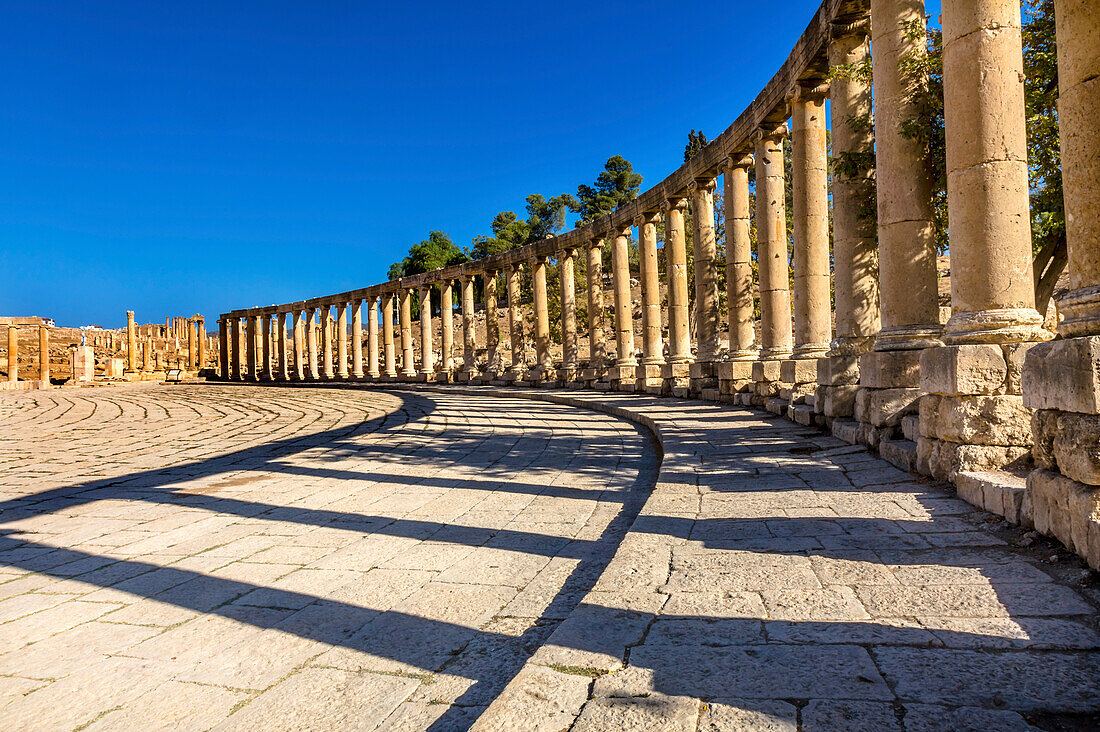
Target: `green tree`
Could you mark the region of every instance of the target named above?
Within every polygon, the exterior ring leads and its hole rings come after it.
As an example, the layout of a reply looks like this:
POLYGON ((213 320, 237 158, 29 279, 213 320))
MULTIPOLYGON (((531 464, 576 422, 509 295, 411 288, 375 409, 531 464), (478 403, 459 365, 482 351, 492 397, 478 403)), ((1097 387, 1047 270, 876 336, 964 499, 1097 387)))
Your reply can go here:
POLYGON ((408 276, 431 271, 467 261, 468 257, 461 248, 454 244, 446 233, 441 231, 430 231, 428 238, 410 247, 408 256, 400 263, 391 266, 391 279, 396 267, 400 266, 400 276, 408 276))
POLYGON ((687 144, 684 151, 684 161, 688 162, 701 150, 708 144, 708 140, 703 132, 692 129, 689 133, 687 144))
POLYGON ((526 199, 527 223, 529 227, 528 243, 550 237, 564 228, 567 210, 577 205, 576 199, 567 193, 547 199, 540 194, 530 194, 526 199))
POLYGON ((614 210, 624 203, 634 199, 637 195, 642 182, 642 176, 634 172, 631 163, 617 154, 606 161, 604 168, 597 177, 593 186, 583 185, 578 186, 576 199, 570 203, 570 209, 579 215, 578 226, 584 225, 614 210))

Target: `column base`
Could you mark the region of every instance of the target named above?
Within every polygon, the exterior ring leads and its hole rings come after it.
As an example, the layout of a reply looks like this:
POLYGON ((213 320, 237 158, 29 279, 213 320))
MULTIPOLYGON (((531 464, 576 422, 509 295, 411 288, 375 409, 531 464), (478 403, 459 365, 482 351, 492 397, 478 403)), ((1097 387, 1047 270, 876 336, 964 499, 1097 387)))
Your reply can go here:
POLYGON ((601 382, 607 385, 607 390, 616 391, 635 391, 635 386, 637 363, 626 363, 624 364, 617 364, 607 369, 601 382))
POLYGON ((681 398, 689 397, 690 387, 690 381, 691 361, 677 361, 675 362, 667 363, 661 367, 661 375, 663 383, 662 393, 681 398))
POLYGON ((1073 338, 1084 337, 1097 334, 1100 330, 1100 284, 1089 287, 1081 288, 1070 292, 1061 298, 1058 303, 1059 311, 1064 318, 1058 327, 1061 335, 1066 338, 1073 338))
POLYGON ((718 401, 719 391, 718 368, 718 362, 712 360, 708 361, 697 361, 691 364, 689 370, 689 391, 693 397, 718 401))
POLYGON ((1053 336, 1042 327, 1042 318, 1034 308, 1003 308, 997 309, 954 313, 943 329, 943 342, 948 345, 965 344, 998 344, 1046 341, 1053 336))
POLYGON ((662 370, 663 364, 651 362, 647 363, 644 361, 635 368, 635 380, 634 384, 636 392, 657 395, 662 395, 664 388, 664 380, 662 376, 662 370))
POLYGON ((942 328, 939 324, 920 324, 912 325, 885 327, 881 329, 875 339, 873 350, 886 352, 895 351, 916 350, 943 345, 941 340, 942 328))
POLYGON ((752 362, 745 360, 733 360, 718 363, 717 368, 718 387, 721 401, 739 404, 739 400, 732 398, 742 393, 751 392, 752 384, 752 362))

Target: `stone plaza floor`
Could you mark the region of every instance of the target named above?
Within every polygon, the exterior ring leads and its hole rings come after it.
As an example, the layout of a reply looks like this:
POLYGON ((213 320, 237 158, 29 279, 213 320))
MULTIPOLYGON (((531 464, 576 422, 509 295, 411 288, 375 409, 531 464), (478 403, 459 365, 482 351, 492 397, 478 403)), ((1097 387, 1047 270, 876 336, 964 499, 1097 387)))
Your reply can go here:
POLYGON ((769 415, 714 404, 629 395, 446 387, 369 389, 186 385, 2 393, 0 406, 0 730, 214 729, 785 730, 1095 729, 1100 722, 1100 589, 1075 558, 954 498, 948 488, 902 473, 861 449, 769 415))

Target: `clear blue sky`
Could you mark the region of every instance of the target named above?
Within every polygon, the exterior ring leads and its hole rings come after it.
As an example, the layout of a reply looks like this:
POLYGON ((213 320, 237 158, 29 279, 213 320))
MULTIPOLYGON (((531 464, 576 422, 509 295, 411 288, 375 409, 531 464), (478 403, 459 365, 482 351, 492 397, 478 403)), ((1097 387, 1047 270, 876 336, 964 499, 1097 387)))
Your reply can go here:
POLYGON ((680 164, 689 128, 702 128, 711 138, 730 124, 777 69, 817 8, 818 0, 790 0, 780 5, 753 1, 497 3, 241 2, 111 2, 7 0, 0 16, 0 315, 47 315, 66 325, 96 323, 117 328, 130 308, 142 323, 199 311, 211 319, 224 310, 289 301, 384 281, 386 268, 431 229, 442 229, 463 247, 501 210, 522 210, 525 195, 569 192, 592 180, 608 156, 622 153, 651 186, 680 164))

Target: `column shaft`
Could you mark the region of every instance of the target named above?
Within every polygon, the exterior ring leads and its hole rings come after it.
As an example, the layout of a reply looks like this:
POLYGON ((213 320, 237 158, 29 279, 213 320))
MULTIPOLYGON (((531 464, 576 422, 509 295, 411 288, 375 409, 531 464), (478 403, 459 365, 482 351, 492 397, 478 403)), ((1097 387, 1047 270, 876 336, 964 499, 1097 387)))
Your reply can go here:
POLYGON ((463 329, 463 370, 469 373, 474 372, 476 365, 476 336, 474 312, 475 308, 474 297, 474 276, 465 276, 460 279, 461 286, 462 321, 463 329))
POLYGON ((726 252, 726 276, 729 346, 731 358, 739 360, 755 358, 754 297, 750 232, 750 204, 748 180, 749 167, 753 165, 753 157, 747 154, 740 154, 729 158, 723 175, 725 222, 726 252))
POLYGON ((308 377, 311 381, 319 379, 317 346, 317 325, 314 310, 309 309, 305 311, 306 313, 306 319, 305 326, 307 349, 307 359, 308 377))
POLYGON ((363 300, 359 299, 355 299, 351 304, 352 310, 352 340, 351 344, 352 356, 352 367, 351 376, 356 379, 362 379, 364 375, 363 353, 362 332, 363 334, 362 311, 363 300))
POLYGON ((602 256, 603 239, 596 239, 589 243, 587 254, 587 295, 589 346, 589 368, 597 369, 603 366, 606 355, 606 349, 603 340, 603 311, 602 256))
POLYGON ((230 319, 228 336, 229 340, 228 346, 229 354, 229 378, 235 381, 241 380, 240 320, 241 319, 235 317, 230 319))
POLYGON ((669 363, 683 363, 691 361, 691 347, 688 314, 686 239, 683 214, 685 203, 683 198, 675 198, 668 201, 665 208, 665 236, 666 274, 668 282, 669 363))
POLYGON ((126 311, 127 321, 127 371, 132 372, 137 372, 137 349, 136 332, 134 316, 134 311, 126 311))
POLYGON ((218 319, 219 341, 219 351, 218 355, 219 359, 219 375, 221 379, 226 380, 230 379, 229 360, 229 326, 224 316, 218 319))
POLYGON ((8 362, 8 381, 13 383, 18 381, 18 329, 15 325, 10 325, 7 330, 8 362))
POLYGON ((781 130, 757 133, 755 162, 756 170, 758 262, 760 287, 762 360, 786 359, 792 352, 792 332, 788 266, 788 245, 785 206, 785 184, 782 140, 787 131, 781 130))
POLYGON ((347 303, 337 303, 337 365, 338 369, 337 374, 341 380, 347 380, 349 376, 348 349, 347 308, 347 303))
POLYGON ((524 324, 519 302, 521 285, 522 269, 522 264, 514 264, 508 269, 507 288, 509 323, 509 331, 512 361, 511 365, 512 371, 518 371, 523 367, 525 359, 524 324))
POLYGON ((654 213, 646 213, 634 221, 639 233, 639 256, 642 303, 643 364, 655 365, 664 364, 662 330, 662 321, 657 244, 657 225, 660 217, 654 213))
POLYGON ((414 353, 412 332, 411 299, 411 290, 402 288, 399 292, 399 309, 402 355, 402 374, 406 376, 416 376, 416 370, 414 359, 414 353))
POLYGON ((39 380, 42 381, 44 386, 48 386, 50 377, 49 354, 49 332, 48 327, 44 325, 39 325, 39 380))
POLYGON ((367 374, 372 378, 380 377, 379 358, 378 306, 378 298, 373 296, 367 300, 367 326, 368 330, 367 347, 367 374))
POLYGON ((569 373, 569 378, 573 378, 579 363, 579 354, 577 330, 574 260, 576 253, 572 248, 561 251, 559 262, 560 266, 562 331, 563 354, 563 366, 569 373))
MULTIPOLYGON (((871 125, 872 104, 871 87, 856 74, 847 71, 834 74, 830 84, 830 104, 833 153, 834 157, 832 198, 834 255, 833 260, 836 333, 830 352, 831 356, 851 356, 869 351, 880 327, 874 182, 874 135, 871 125)), ((870 54, 866 23, 846 28, 834 26, 834 34, 829 46, 829 62, 831 67, 850 70, 864 64, 870 54)))
POLYGON ((713 194, 715 183, 713 178, 697 179, 692 186, 693 242, 694 266, 695 307, 697 333, 697 362, 709 362, 716 360, 718 352, 718 285, 714 223, 713 194))
POLYGON ((484 289, 487 351, 488 355, 488 372, 496 374, 502 369, 502 355, 500 351, 500 336, 501 332, 497 290, 497 272, 492 269, 482 274, 484 289))
POLYGON ((321 308, 320 314, 321 342, 321 350, 320 355, 323 377, 327 380, 332 380, 335 376, 333 360, 333 346, 332 342, 333 328, 331 307, 326 305, 321 308))
POLYGON ((633 366, 637 364, 634 342, 632 301, 630 287, 629 257, 628 248, 630 229, 626 229, 615 232, 612 251, 612 263, 615 311, 615 324, 617 352, 616 366, 633 366))
POLYGON ((392 378, 397 376, 396 357, 396 347, 394 335, 394 293, 386 293, 382 298, 384 363, 385 375, 392 378))
POLYGON ((246 355, 247 361, 248 379, 252 381, 258 381, 258 363, 257 344, 258 316, 246 316, 246 355))
POLYGON ((434 375, 435 370, 433 336, 431 308, 431 285, 420 289, 419 293, 420 303, 421 357, 421 373, 425 375, 434 375))
POLYGON ((1100 33, 1100 10, 1096 3, 1079 0, 1055 0, 1056 13, 1059 90, 1058 104, 1069 261, 1067 269, 1070 291, 1059 300, 1059 309, 1064 318, 1058 330, 1066 338, 1100 334, 1100 164, 1100 129, 1095 121, 1100 118, 1100 45, 1096 40, 1100 33))
POLYGON ((794 357, 809 359, 825 356, 831 339, 831 306, 827 153, 825 117, 825 95, 828 87, 809 89, 799 87, 792 103, 792 164, 794 243, 794 312, 795 328, 794 357))
POLYGON ((271 344, 272 346, 271 329, 271 320, 270 315, 256 316, 261 317, 262 333, 262 366, 260 369, 263 379, 268 380, 272 380, 272 371, 271 367, 272 361, 271 344))
POLYGON ((277 331, 276 337, 278 368, 278 378, 283 381, 288 381, 290 377, 287 349, 286 324, 286 313, 281 312, 276 315, 277 331))
POLYGON ((304 378, 303 359, 303 331, 302 326, 301 311, 293 310, 291 313, 291 326, 294 368, 293 366, 292 377, 295 380, 300 381, 304 378))
POLYGON ((453 281, 448 279, 443 281, 440 286, 441 290, 441 370, 447 373, 454 371, 453 352, 453 307, 454 303, 453 296, 453 281))
POLYGON ((550 351, 550 332, 546 274, 547 260, 543 257, 536 257, 532 263, 532 283, 534 306, 534 314, 536 357, 537 366, 542 370, 542 377, 546 378, 547 372, 554 367, 550 351))
POLYGON ((944 95, 952 303, 953 314, 944 329, 945 343, 997 343, 1034 341, 1042 336, 1041 318, 1035 308, 1025 118, 1020 0, 944 0, 942 10, 944 49, 944 95))
POLYGON ((940 332, 937 288, 936 251, 932 202, 932 181, 924 160, 925 152, 921 143, 902 135, 902 126, 919 113, 911 100, 913 85, 927 82, 910 78, 914 59, 925 53, 924 35, 911 33, 911 27, 923 28, 925 23, 924 0, 871 0, 873 73, 880 288, 882 327, 876 339, 874 350, 909 350, 938 345, 940 332))
POLYGON ((196 336, 196 322, 192 320, 188 320, 188 367, 194 370, 198 364, 198 346, 196 336))

